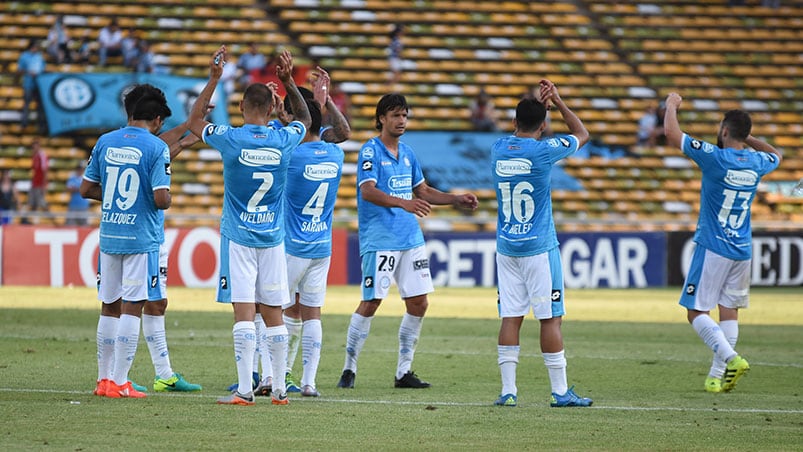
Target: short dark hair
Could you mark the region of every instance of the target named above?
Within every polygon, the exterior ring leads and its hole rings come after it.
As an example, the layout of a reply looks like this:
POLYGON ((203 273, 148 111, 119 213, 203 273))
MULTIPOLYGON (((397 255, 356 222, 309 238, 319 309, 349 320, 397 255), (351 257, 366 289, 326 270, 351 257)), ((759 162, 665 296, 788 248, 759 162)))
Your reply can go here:
POLYGON ((406 99, 402 94, 396 93, 391 93, 383 96, 377 104, 375 116, 375 128, 380 131, 383 129, 379 118, 389 112, 399 108, 409 112, 409 105, 407 104, 406 99))
POLYGON ((160 117, 164 120, 172 115, 172 113, 165 100, 164 97, 145 95, 138 100, 134 106, 131 118, 134 120, 143 120, 150 121, 160 117))
POLYGON ((736 140, 743 141, 750 135, 752 127, 752 121, 749 114, 742 110, 734 109, 726 112, 721 125, 728 128, 731 137, 736 140))
POLYGON ((259 83, 253 83, 247 87, 243 95, 243 102, 244 108, 254 109, 267 114, 272 105, 272 94, 265 84, 259 83))
POLYGON ((544 121, 546 117, 546 108, 542 103, 534 99, 525 98, 520 101, 516 108, 516 121, 518 130, 525 133, 536 131, 544 121))
POLYGON ((126 113, 129 118, 133 116, 134 107, 139 100, 144 97, 147 96, 155 98, 160 98, 167 103, 163 92, 158 88, 149 84, 137 84, 124 95, 123 103, 126 113))
MULTIPOLYGON (((302 96, 303 99, 308 100, 314 100, 314 93, 309 89, 304 87, 298 86, 297 88, 302 96)), ((285 96, 283 103, 284 109, 288 114, 293 115, 292 107, 290 101, 289 96, 285 96)), ((319 110, 320 112, 320 105, 319 110)))

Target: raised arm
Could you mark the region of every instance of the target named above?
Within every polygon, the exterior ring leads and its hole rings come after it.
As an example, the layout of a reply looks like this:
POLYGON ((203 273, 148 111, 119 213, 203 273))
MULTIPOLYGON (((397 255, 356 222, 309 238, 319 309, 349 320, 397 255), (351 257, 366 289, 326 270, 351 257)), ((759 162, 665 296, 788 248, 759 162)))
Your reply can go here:
POLYGON ((294 120, 303 123, 306 128, 309 128, 311 124, 311 116, 307 107, 306 102, 300 93, 292 77, 293 62, 292 57, 289 51, 285 50, 279 56, 279 62, 276 69, 278 77, 284 86, 293 114, 294 120))
POLYGON ((223 44, 213 55, 210 61, 210 76, 206 85, 203 89, 194 103, 187 121, 188 128, 196 137, 202 137, 204 127, 209 123, 204 119, 208 110, 212 96, 220 78, 225 64, 225 57, 226 49, 223 44))
POLYGON ((324 107, 330 118, 331 122, 331 128, 326 129, 321 136, 322 141, 333 143, 340 143, 347 140, 350 136, 351 132, 350 127, 347 120, 334 103, 329 95, 331 81, 328 73, 320 67, 317 67, 313 75, 315 78, 313 86, 313 92, 316 100, 324 107))
POLYGON ((764 141, 749 135, 745 140, 746 144, 757 151, 765 152, 773 154, 777 157, 780 163, 783 158, 783 153, 768 143, 764 141))
POLYGON ((589 134, 582 122, 573 111, 572 112, 559 95, 557 87, 553 83, 548 80, 541 80, 541 95, 543 104, 548 106, 550 102, 555 105, 560 112, 563 119, 567 125, 571 134, 577 138, 578 142, 578 148, 583 146, 589 139, 589 134))
POLYGON ((677 115, 678 109, 682 101, 682 97, 678 93, 672 92, 667 97, 665 103, 664 132, 668 145, 679 148, 682 148, 682 141, 683 133, 680 127, 677 115))

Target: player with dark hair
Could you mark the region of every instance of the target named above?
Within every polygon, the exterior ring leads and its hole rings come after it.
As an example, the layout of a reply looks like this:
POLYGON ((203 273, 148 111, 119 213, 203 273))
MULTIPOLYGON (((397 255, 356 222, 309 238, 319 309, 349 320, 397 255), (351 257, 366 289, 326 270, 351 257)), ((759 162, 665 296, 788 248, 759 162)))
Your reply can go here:
POLYGON ((288 334, 282 319, 282 309, 290 304, 284 243, 284 192, 290 155, 303 138, 311 121, 309 111, 292 78, 292 56, 286 51, 280 55, 276 73, 285 89, 295 112, 295 120, 287 126, 277 130, 267 126, 269 116, 274 106, 274 90, 263 84, 252 84, 246 88, 240 106, 245 123, 242 127, 211 124, 203 119, 213 92, 221 76, 225 62, 225 46, 221 46, 210 60, 210 78, 193 107, 188 121, 191 132, 219 151, 223 160, 224 199, 221 223, 220 272, 217 301, 232 304, 235 323, 233 329, 235 359, 238 376, 238 388, 229 396, 218 399, 219 404, 254 405, 252 379, 256 337, 255 320, 257 305, 266 328, 263 333, 267 338, 274 376, 272 404, 288 405, 284 379, 288 334))
POLYGON ((427 293, 434 292, 423 235, 417 218, 429 215, 432 204, 447 205, 470 210, 476 209, 478 202, 474 194, 449 194, 430 187, 424 179, 421 168, 412 149, 400 140, 407 128, 409 107, 403 94, 385 94, 377 104, 375 118, 379 136, 370 139, 361 148, 358 163, 357 188, 360 254, 362 265, 362 299, 351 319, 347 335, 344 369, 337 386, 341 388, 353 388, 355 379, 359 354, 369 334, 371 322, 382 300, 387 296, 390 285, 395 281, 406 308, 399 330, 399 351, 394 385, 398 388, 428 388, 430 384, 419 379, 411 367, 424 316, 428 306, 427 293))
POLYGON ((564 287, 559 247, 553 219, 550 180, 551 169, 558 161, 575 153, 589 138, 589 134, 581 121, 562 100, 556 87, 549 80, 541 80, 538 99, 522 99, 516 107, 515 134, 496 140, 491 150, 493 173, 498 205, 497 242, 497 268, 499 295, 499 315, 502 319, 498 340, 498 360, 502 383, 501 394, 494 404, 502 406, 517 406, 516 372, 520 351, 520 332, 524 317, 531 312, 540 322, 540 347, 551 385, 551 407, 589 406, 593 403, 591 399, 579 397, 567 383, 565 354, 561 326, 564 310, 564 287), (570 130, 570 135, 541 139, 546 126, 547 103, 557 107, 570 130))
POLYGON ((143 306, 164 299, 164 287, 160 282, 159 250, 164 240, 164 217, 162 211, 170 207, 170 160, 169 149, 165 142, 155 136, 171 113, 163 97, 144 96, 133 105, 130 121, 128 126, 101 136, 93 149, 80 189, 82 197, 102 201, 102 214, 100 226, 99 284, 98 297, 103 303, 98 329, 98 353, 99 373, 97 394, 113 398, 144 398, 145 394, 133 388, 128 380, 128 374, 136 352, 143 306), (113 370, 107 357, 100 354, 109 352, 101 344, 101 331, 114 331, 113 370))
POLYGON ((676 114, 683 98, 676 93, 670 93, 666 99, 665 132, 669 144, 678 147, 697 164, 702 173, 700 211, 694 241, 696 245, 679 303, 687 309, 687 319, 703 341, 714 353, 713 361, 704 385, 706 391, 715 393, 732 390, 738 381, 749 369, 749 363, 734 350, 738 337, 738 310, 748 307, 752 256, 751 209, 761 177, 777 169, 782 159, 782 153, 769 144, 751 135, 752 122, 749 114, 740 110, 731 110, 725 113, 719 127, 716 145, 693 138, 681 131, 676 114), (711 318, 710 313, 715 308, 719 308, 719 325, 711 318))

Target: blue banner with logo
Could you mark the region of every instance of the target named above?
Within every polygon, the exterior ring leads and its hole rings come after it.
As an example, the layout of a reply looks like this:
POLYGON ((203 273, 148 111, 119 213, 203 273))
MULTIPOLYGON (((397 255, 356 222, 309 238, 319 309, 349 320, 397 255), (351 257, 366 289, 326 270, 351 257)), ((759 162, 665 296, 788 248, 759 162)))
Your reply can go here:
MULTIPOLYGON (((493 181, 491 161, 491 147, 496 140, 510 134, 498 133, 457 131, 453 132, 413 132, 405 132, 401 140, 412 147, 421 166, 428 184, 442 191, 448 191, 454 188, 467 189, 493 189, 493 181)), ((558 166, 553 166, 551 177, 552 188, 563 190, 583 190, 582 184, 558 166)))
MULTIPOLYGON (((162 90, 173 115, 165 121, 164 130, 170 129, 185 121, 198 95, 206 84, 206 79, 157 74, 139 73, 47 73, 36 77, 40 95, 50 134, 55 135, 75 130, 96 129, 102 131, 116 129, 126 124, 126 116, 123 104, 124 95, 136 84, 148 83, 162 90)), ((211 112, 210 121, 219 124, 229 124, 224 88, 219 84, 211 103, 219 106, 211 112)))

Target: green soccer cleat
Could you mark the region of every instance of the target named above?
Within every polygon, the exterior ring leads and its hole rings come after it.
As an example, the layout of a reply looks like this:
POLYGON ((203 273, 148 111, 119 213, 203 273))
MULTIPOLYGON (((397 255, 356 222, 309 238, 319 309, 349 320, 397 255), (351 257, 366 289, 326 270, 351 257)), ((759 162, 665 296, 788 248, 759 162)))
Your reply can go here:
POLYGON ((285 378, 286 382, 286 392, 291 393, 299 393, 301 392, 301 388, 295 383, 293 376, 291 372, 286 372, 285 378))
POLYGON ((147 387, 138 384, 130 380, 129 381, 127 381, 131 383, 131 387, 136 391, 141 392, 147 392, 147 387))
POLYGON ((192 392, 199 391, 203 388, 200 385, 187 382, 181 374, 175 373, 170 378, 166 379, 155 377, 153 385, 154 392, 192 392))
POLYGON ((517 406, 517 396, 514 394, 504 394, 499 397, 494 403, 494 405, 499 406, 513 407, 517 406))
POLYGON ((714 393, 718 393, 722 392, 722 381, 720 378, 710 377, 710 376, 706 378, 704 386, 706 392, 714 393))
POLYGON ((749 369, 749 364, 743 357, 736 355, 727 365, 724 377, 722 381, 721 391, 726 392, 731 391, 735 386, 738 381, 749 369))

